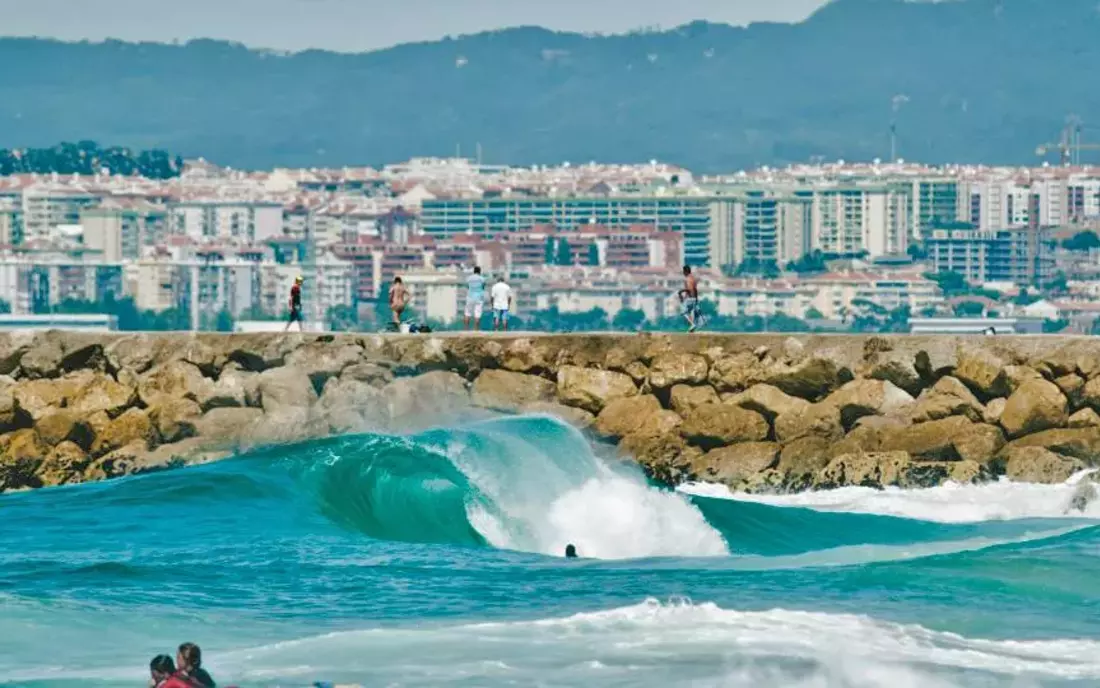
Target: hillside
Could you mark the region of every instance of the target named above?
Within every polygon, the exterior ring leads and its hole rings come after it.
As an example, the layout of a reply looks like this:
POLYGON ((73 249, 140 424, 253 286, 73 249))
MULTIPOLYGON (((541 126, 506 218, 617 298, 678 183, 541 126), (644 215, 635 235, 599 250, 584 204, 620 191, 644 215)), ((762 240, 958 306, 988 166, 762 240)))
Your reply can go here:
POLYGON ((986 0, 928 3, 891 0, 837 0, 800 24, 758 24, 743 28, 697 22, 669 32, 601 37, 518 28, 356 55, 314 51, 285 55, 202 39, 185 44, 71 43, 34 39, 0 39, 0 147, 51 145, 57 141, 91 139, 198 155, 235 166, 375 164, 414 156, 454 154, 457 143, 469 155, 479 141, 489 162, 524 164, 590 160, 637 161, 658 158, 704 171, 807 160, 814 156, 865 159, 887 155, 891 98, 900 93, 910 98, 898 114, 899 152, 910 160, 1033 163, 1035 145, 1055 137, 1069 112, 1100 126, 1100 95, 1092 75, 1100 60, 1100 12, 1095 0, 986 0))

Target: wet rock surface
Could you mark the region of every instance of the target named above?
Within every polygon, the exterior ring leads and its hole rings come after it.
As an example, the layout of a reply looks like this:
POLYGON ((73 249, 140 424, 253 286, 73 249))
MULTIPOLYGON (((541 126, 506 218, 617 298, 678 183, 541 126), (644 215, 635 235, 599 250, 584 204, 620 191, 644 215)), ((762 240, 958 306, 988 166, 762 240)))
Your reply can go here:
POLYGON ((783 492, 854 485, 915 487, 1007 477, 1020 481, 1061 482, 1078 470, 1100 464, 1100 339, 861 336, 678 335, 416 336, 18 333, 0 334, 0 490, 50 487, 215 460, 252 447, 353 432, 413 432, 435 424, 462 422, 495 414, 532 413, 557 417, 640 464, 652 478, 671 484, 695 480, 721 482, 737 490, 783 492))

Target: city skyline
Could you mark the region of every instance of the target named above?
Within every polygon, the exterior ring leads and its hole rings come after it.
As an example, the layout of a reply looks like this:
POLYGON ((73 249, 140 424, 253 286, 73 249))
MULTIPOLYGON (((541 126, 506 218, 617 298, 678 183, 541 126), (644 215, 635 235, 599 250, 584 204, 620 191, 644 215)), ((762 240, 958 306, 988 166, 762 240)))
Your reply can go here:
POLYGON ((827 0, 685 0, 676 4, 651 0, 564 0, 554 3, 495 0, 462 0, 461 4, 444 0, 407 0, 401 3, 355 2, 351 0, 233 0, 229 3, 201 0, 180 4, 151 0, 84 0, 79 11, 73 11, 71 0, 38 0, 31 4, 16 0, 0 0, 0 8, 5 18, 4 35, 49 37, 64 40, 101 40, 112 37, 123 40, 167 42, 197 38, 226 39, 252 46, 295 51, 312 48, 349 52, 371 51, 404 43, 437 40, 444 37, 522 25, 537 25, 556 30, 586 32, 619 33, 650 26, 667 28, 698 20, 741 25, 759 21, 800 22, 827 0))

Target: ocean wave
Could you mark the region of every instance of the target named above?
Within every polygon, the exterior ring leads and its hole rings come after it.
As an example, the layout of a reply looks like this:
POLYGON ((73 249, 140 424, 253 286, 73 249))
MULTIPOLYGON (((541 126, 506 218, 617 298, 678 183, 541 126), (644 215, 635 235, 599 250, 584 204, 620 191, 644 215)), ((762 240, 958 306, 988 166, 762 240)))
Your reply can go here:
POLYGON ((691 483, 680 486, 679 491, 687 495, 780 507, 799 507, 822 512, 837 512, 900 517, 937 523, 955 524, 1027 519, 1085 519, 1100 520, 1100 500, 1094 500, 1083 510, 1072 509, 1071 502, 1082 480, 1094 470, 1080 472, 1062 484, 1050 485, 1011 482, 1005 479, 992 483, 969 485, 950 483, 931 488, 916 489, 848 487, 825 491, 816 491, 785 495, 762 495, 732 492, 725 486, 703 483, 691 483))

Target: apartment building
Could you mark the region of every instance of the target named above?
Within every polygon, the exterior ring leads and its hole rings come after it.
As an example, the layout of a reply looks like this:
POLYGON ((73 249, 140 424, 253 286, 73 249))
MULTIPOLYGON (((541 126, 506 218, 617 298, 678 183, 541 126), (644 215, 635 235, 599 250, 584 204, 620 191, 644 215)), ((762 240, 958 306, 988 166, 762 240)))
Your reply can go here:
POLYGON ((261 201, 182 200, 171 205, 169 225, 171 233, 186 236, 196 242, 216 240, 257 243, 283 235, 283 205, 277 202, 261 201))
POLYGON ((948 177, 924 177, 912 180, 912 206, 913 220, 911 225, 914 238, 926 238, 934 228, 952 224, 966 218, 967 205, 965 195, 960 192, 959 180, 948 177))
POLYGON ((12 199, 0 199, 0 246, 17 246, 23 242, 24 234, 23 212, 21 206, 12 199))
POLYGON ((813 247, 829 254, 844 255, 865 255, 872 258, 905 254, 913 231, 910 224, 911 212, 910 188, 902 184, 886 184, 873 186, 855 186, 815 189, 813 197, 813 247))
POLYGON ((735 266, 747 261, 755 261, 762 264, 773 263, 780 266, 799 259, 812 249, 813 223, 814 218, 812 193, 804 191, 775 193, 763 190, 750 190, 736 197, 716 200, 712 203, 711 253, 713 266, 735 266))
POLYGON ((854 313, 859 302, 871 302, 887 310, 908 307, 913 314, 942 303, 942 297, 936 283, 924 277, 919 271, 875 272, 850 271, 841 273, 823 275, 803 280, 801 284, 812 297, 810 305, 826 318, 840 320, 854 313))
POLYGON ((100 204, 101 195, 74 188, 58 187, 41 185, 29 187, 23 190, 22 199, 23 231, 23 239, 46 239, 58 227, 79 225, 81 212, 85 209, 100 204))
POLYGON ((684 260, 694 265, 707 266, 711 264, 712 203, 710 198, 686 196, 590 196, 586 197, 531 197, 428 200, 423 203, 421 211, 421 228, 426 236, 438 239, 467 235, 489 238, 504 234, 527 232, 537 226, 552 226, 563 232, 575 231, 586 225, 600 225, 611 228, 624 228, 639 225, 654 226, 658 232, 677 232, 683 236, 684 260))
POLYGON ((154 246, 163 241, 168 232, 168 211, 163 207, 141 201, 107 199, 100 205, 83 209, 80 214, 80 224, 83 229, 83 243, 86 248, 100 253, 103 261, 116 262, 124 259, 135 260, 141 257, 144 248, 154 246))
POLYGON ((934 230, 926 243, 934 272, 952 271, 964 275, 969 282, 981 284, 996 282, 1012 283, 1021 286, 1043 286, 1053 277, 1055 241, 1050 230, 1042 228, 1022 227, 992 231, 970 230, 934 230))

